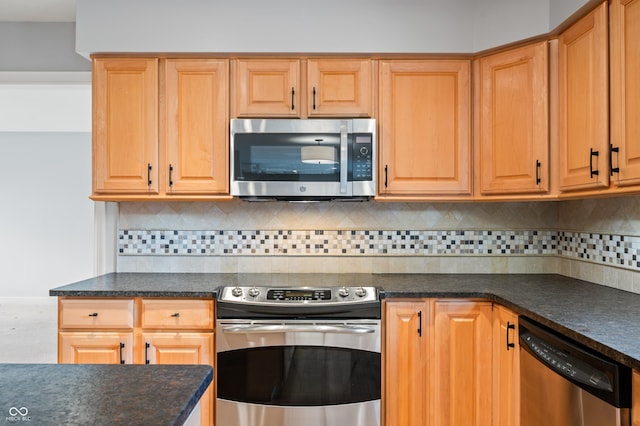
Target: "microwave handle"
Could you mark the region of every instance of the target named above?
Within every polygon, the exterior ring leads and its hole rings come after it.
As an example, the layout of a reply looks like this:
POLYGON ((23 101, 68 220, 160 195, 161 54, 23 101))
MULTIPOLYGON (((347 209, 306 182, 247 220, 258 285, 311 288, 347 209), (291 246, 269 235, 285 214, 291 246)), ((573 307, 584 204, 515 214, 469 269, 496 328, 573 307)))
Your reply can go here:
POLYGON ((348 130, 346 121, 342 121, 340 125, 340 194, 347 194, 348 157, 348 130))

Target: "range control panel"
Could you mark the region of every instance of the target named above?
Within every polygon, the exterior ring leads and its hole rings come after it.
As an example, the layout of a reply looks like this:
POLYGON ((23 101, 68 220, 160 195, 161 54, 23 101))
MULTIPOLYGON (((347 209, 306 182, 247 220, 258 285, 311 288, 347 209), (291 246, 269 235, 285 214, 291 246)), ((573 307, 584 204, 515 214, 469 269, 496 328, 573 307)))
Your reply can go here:
POLYGON ((235 287, 223 287, 218 297, 219 301, 249 304, 281 305, 306 304, 322 305, 333 304, 345 304, 350 303, 354 304, 379 300, 378 288, 368 286, 345 286, 313 287, 272 287, 250 286, 239 286, 235 287))

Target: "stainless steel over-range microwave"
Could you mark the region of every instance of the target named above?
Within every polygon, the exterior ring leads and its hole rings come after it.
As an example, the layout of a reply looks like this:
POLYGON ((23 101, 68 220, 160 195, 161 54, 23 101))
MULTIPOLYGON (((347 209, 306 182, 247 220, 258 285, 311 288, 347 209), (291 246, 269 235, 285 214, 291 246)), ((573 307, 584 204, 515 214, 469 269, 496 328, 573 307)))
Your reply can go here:
POLYGON ((319 200, 347 199, 366 199, 375 195, 376 187, 376 121, 372 119, 233 119, 230 126, 231 146, 231 195, 252 199, 319 200))

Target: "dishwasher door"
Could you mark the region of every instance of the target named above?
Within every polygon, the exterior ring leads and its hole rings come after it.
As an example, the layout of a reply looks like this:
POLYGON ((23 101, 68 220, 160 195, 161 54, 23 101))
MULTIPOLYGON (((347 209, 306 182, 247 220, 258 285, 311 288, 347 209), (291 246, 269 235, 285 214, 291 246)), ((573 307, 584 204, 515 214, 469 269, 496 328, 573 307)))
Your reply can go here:
POLYGON ((554 333, 522 317, 520 323, 521 415, 521 426, 630 426, 630 405, 631 373, 629 368, 604 357, 597 355, 575 342, 554 333))

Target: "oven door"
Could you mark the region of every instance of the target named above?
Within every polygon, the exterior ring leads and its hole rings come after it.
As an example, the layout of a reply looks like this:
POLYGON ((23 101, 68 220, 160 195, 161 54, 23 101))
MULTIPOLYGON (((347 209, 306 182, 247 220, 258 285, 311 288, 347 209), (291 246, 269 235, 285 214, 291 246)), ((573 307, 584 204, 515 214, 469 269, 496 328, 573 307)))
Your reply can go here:
POLYGON ((381 367, 381 345, 380 320, 319 321, 303 320, 284 321, 218 320, 216 331, 217 365, 217 403, 216 410, 217 424, 240 426, 276 425, 335 426, 380 425, 381 367))

